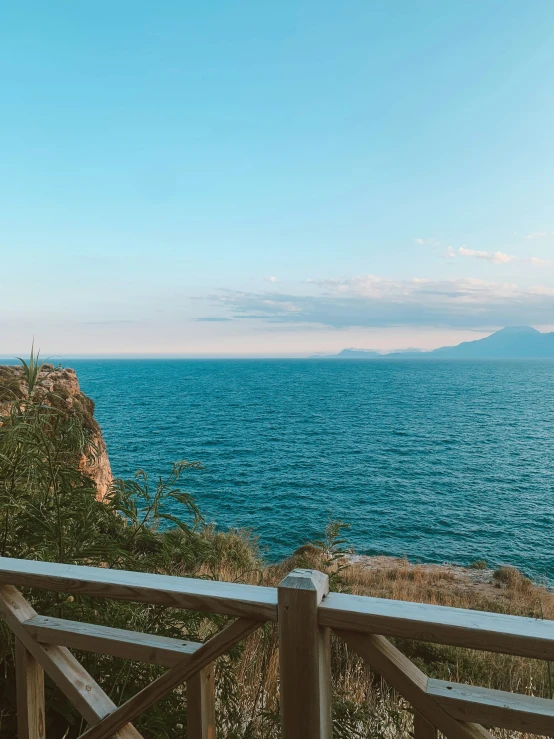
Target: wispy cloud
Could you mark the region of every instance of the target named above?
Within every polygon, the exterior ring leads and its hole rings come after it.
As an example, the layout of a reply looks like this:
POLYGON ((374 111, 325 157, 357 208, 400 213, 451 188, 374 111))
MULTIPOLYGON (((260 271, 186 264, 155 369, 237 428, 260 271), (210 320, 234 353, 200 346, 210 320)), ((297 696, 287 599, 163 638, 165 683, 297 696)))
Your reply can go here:
POLYGON ((109 319, 111 320, 93 321, 84 321, 83 323, 86 325, 106 325, 127 324, 138 323, 138 321, 133 320, 129 320, 109 319))
POLYGON ((545 232, 536 232, 528 234, 525 238, 527 240, 531 240, 544 238, 550 235, 549 233, 545 232))
POLYGON ((267 281, 272 283, 276 283, 277 282, 277 278, 274 276, 268 276, 264 279, 267 281))
POLYGON ((420 278, 396 281, 384 279, 374 275, 363 275, 355 278, 332 279, 311 283, 310 289, 317 294, 292 295, 275 291, 267 294, 226 290, 210 297, 214 303, 237 318, 253 318, 270 323, 315 324, 337 328, 361 326, 365 327, 414 326, 441 326, 457 328, 475 328, 525 323, 534 324, 544 323, 554 310, 554 289, 543 286, 523 287, 509 283, 489 282, 472 279, 444 280, 428 280, 420 278))
POLYGON ((492 252, 469 249, 463 246, 458 249, 459 255, 463 257, 472 257, 484 260, 489 261, 495 264, 504 264, 517 259, 517 257, 506 254, 500 251, 492 252))
MULTIPOLYGON (((469 249, 463 246, 458 249, 457 254, 462 257, 469 257, 487 261, 497 265, 505 264, 511 262, 528 262, 535 266, 545 266, 551 264, 552 260, 543 259, 536 257, 521 257, 514 255, 509 255, 500 251, 490 252, 486 251, 469 249)), ((450 247, 445 256, 452 258, 456 258, 456 252, 450 247)))
MULTIPOLYGON (((454 260, 457 256, 479 259, 497 265, 506 264, 512 262, 528 262, 536 266, 550 264, 552 260, 547 260, 536 257, 522 257, 508 254, 499 250, 493 251, 471 249, 465 246, 461 246, 456 251, 453 246, 448 246, 443 253, 443 257, 450 260, 454 260)), ((418 238, 414 241, 421 245, 426 245, 439 246, 439 242, 432 240, 427 240, 422 238, 418 238)), ((546 233, 536 233, 525 237, 529 239, 542 237, 549 235, 546 233)))

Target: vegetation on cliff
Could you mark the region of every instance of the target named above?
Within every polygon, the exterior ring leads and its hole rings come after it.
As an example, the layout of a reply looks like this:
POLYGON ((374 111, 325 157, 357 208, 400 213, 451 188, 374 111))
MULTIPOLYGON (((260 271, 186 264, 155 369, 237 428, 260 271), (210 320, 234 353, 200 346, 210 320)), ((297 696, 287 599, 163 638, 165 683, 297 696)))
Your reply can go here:
MULTIPOLYGON (((0 555, 5 556, 206 577, 224 576, 235 579, 259 566, 255 548, 248 538, 235 533, 221 534, 204 525, 192 498, 178 487, 183 472, 199 469, 198 463, 178 462, 164 479, 153 481, 142 471, 131 481, 115 480, 101 502, 95 484, 86 470, 95 462, 94 426, 89 422, 87 405, 67 404, 64 397, 50 391, 47 398, 41 390, 51 368, 39 368, 33 357, 23 368, 24 392, 4 384, 0 424, 0 555), (169 499, 178 512, 175 518, 164 512, 169 499), (80 464, 85 455, 89 465, 80 464)), ((225 619, 156 607, 37 592, 29 595, 39 613, 182 638, 185 633, 193 640, 203 640, 221 626, 225 619)), ((78 657, 116 703, 121 703, 158 675, 158 668, 84 653, 78 657)), ((0 674, 0 736, 15 737, 15 688, 12 639, 9 630, 0 621, 0 656, 4 662, 0 674)), ((183 695, 177 693, 148 713, 139 723, 146 737, 182 737, 181 724, 186 713, 183 695)), ((78 736, 84 726, 59 691, 48 683, 47 724, 51 736, 78 736)), ((231 687, 227 674, 238 664, 243 648, 238 648, 222 661, 223 677, 220 688, 223 696, 231 687)), ((232 728, 234 707, 230 700, 223 700, 222 720, 232 728)))
POLYGON ((95 483, 98 497, 103 498, 112 483, 112 474, 105 443, 99 426, 94 416, 94 402, 81 392, 75 371, 69 368, 55 367, 49 364, 39 364, 39 358, 32 354, 29 363, 11 366, 0 366, 0 415, 9 414, 13 409, 14 401, 23 401, 28 399, 29 392, 28 379, 32 381, 32 398, 35 403, 42 403, 62 411, 74 418, 78 418, 80 423, 86 431, 89 445, 85 453, 80 456, 78 464, 95 483))
MULTIPOLYGON (((202 470, 197 462, 178 462, 164 479, 152 480, 140 470, 133 481, 114 480, 101 502, 90 472, 97 450, 91 406, 84 401, 70 402, 51 384, 53 368, 41 367, 34 356, 18 370, 15 390, 13 369, 0 375, 0 551, 1 555, 197 577, 275 585, 288 571, 300 565, 328 571, 333 588, 363 594, 554 619, 554 597, 508 567, 492 576, 482 571, 482 586, 469 587, 447 568, 429 568, 400 561, 375 564, 344 559, 340 525, 330 523, 322 540, 299 550, 290 560, 275 566, 265 566, 254 541, 246 532, 219 533, 205 524, 193 498, 181 489, 184 477, 202 470), (175 516, 167 515, 169 501, 175 516)), ((278 738, 278 663, 275 627, 268 624, 217 662, 217 703, 219 736, 226 739, 278 738)), ((334 728, 336 737, 408 737, 412 724, 409 708, 341 642, 333 642, 334 728)), ((41 614, 202 641, 223 626, 226 619, 177 609, 34 591, 26 594, 41 614)), ((405 641, 398 645, 431 676, 549 697, 552 689, 547 665, 533 660, 405 641)), ((157 667, 82 652, 78 658, 118 705, 160 674, 157 667)), ((173 695, 143 715, 137 725, 146 738, 182 738, 186 721, 186 695, 176 690, 173 695)), ((15 736, 15 688, 12 639, 9 631, 0 621, 0 738, 15 736)), ((76 737, 84 729, 80 719, 57 689, 47 682, 48 732, 52 737, 76 737)))

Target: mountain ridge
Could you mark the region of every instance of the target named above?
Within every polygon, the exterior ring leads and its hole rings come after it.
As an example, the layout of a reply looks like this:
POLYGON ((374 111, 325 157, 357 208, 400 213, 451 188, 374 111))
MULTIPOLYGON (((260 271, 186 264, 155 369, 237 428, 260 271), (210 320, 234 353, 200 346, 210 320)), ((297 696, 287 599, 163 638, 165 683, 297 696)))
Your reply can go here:
POLYGON ((554 358, 554 332, 543 333, 530 326, 507 326, 486 337, 472 341, 463 342, 455 346, 445 346, 429 351, 397 351, 386 353, 381 353, 374 350, 367 350, 350 348, 344 349, 336 355, 319 356, 313 358, 328 359, 368 359, 391 358, 435 358, 502 359, 523 359, 554 358))

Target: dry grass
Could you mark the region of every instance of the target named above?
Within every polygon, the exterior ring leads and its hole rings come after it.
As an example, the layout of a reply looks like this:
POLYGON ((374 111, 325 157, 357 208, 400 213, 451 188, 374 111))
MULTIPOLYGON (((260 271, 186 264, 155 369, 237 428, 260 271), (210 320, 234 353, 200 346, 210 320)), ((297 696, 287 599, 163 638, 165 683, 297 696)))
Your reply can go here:
MULTIPOLYGON (((413 565, 406 560, 383 558, 361 559, 340 570, 337 589, 355 594, 550 619, 554 619, 554 595, 544 588, 534 584, 514 568, 505 567, 495 572, 481 568, 469 569, 446 566, 413 565)), ((544 697, 552 697, 547 663, 524 658, 404 640, 394 640, 398 647, 428 675, 432 677, 544 697)), ((335 713, 342 720, 349 710, 352 714, 351 730, 335 732, 338 736, 385 737, 411 736, 412 719, 409 707, 338 639, 333 639, 333 677, 335 700, 335 713)), ((264 632, 260 631, 249 639, 241 664, 239 680, 244 687, 244 711, 262 691, 265 708, 276 712, 278 707, 278 666, 277 645, 274 627, 268 626, 264 632)), ((304 547, 292 559, 263 570, 263 584, 276 585, 285 574, 295 567, 324 569, 321 554, 312 547, 304 547)), ((499 737, 530 736, 497 730, 494 734, 499 737)), ((253 583, 260 583, 260 573, 252 573, 248 580, 253 583)), ((264 731, 259 735, 272 736, 271 732, 264 731)))

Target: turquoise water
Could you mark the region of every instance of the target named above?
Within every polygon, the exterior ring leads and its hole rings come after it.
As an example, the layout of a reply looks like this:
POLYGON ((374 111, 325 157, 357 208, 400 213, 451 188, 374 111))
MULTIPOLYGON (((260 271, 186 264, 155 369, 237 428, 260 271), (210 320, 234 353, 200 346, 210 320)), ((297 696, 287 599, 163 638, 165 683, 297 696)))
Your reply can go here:
POLYGON ((351 524, 348 537, 358 553, 400 555, 427 562, 487 560, 492 566, 510 562, 532 575, 554 578, 553 534, 554 516, 554 361, 478 361, 155 360, 83 360, 64 363, 77 369, 82 389, 94 399, 115 475, 130 476, 140 467, 155 475, 166 473, 174 459, 200 460, 206 471, 187 474, 184 487, 195 495, 206 518, 222 527, 246 526, 258 534, 270 560, 286 556, 302 543, 320 536, 330 514, 351 524))

